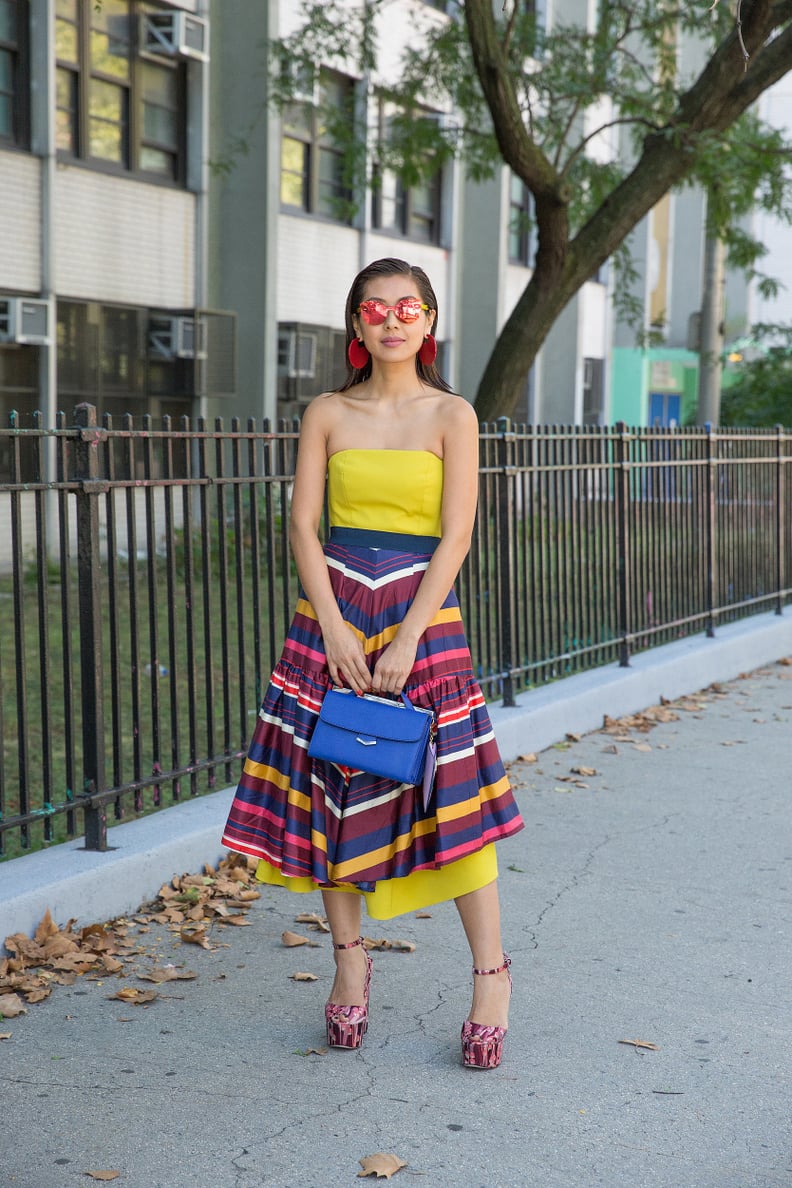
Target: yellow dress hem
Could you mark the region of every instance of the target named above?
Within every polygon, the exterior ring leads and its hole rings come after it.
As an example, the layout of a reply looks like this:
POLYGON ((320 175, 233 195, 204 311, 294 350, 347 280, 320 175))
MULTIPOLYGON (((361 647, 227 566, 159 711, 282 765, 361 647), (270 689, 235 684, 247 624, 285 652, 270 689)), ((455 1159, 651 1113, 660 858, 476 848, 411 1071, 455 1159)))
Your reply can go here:
MULTIPOLYGON (((368 915, 374 919, 389 919, 467 894, 491 883, 499 876, 495 844, 491 843, 480 850, 436 870, 417 870, 403 877, 377 881, 373 892, 362 891, 352 883, 340 883, 331 889, 361 895, 365 900, 368 915)), ((259 882, 275 886, 281 886, 297 893, 307 893, 321 889, 319 884, 307 877, 293 877, 285 875, 276 867, 262 858, 257 868, 256 877, 259 882)))

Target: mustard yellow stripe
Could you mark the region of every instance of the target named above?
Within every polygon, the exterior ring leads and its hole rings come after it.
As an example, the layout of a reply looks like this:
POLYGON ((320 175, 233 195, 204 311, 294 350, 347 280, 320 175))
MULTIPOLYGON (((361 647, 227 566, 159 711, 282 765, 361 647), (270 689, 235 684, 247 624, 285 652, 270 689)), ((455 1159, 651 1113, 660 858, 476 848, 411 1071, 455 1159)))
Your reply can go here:
POLYGON ((442 807, 438 810, 437 821, 450 822, 478 812, 481 801, 491 801, 500 797, 509 787, 508 778, 504 776, 494 784, 482 787, 477 796, 450 806, 442 807))
POLYGON ((506 792, 510 790, 510 784, 507 776, 503 775, 495 784, 486 786, 480 789, 480 797, 484 800, 489 801, 497 799, 506 792))
POLYGON ((357 858, 338 864, 328 866, 330 878, 334 881, 343 881, 351 878, 360 867, 362 862, 368 867, 384 861, 409 848, 417 837, 434 832, 435 826, 435 819, 416 822, 409 833, 398 836, 391 844, 373 851, 369 851, 357 858))
POLYGON ((461 613, 459 607, 451 607, 443 609, 441 608, 432 620, 429 626, 437 625, 442 623, 455 622, 461 621, 461 613))
POLYGON ((244 772, 251 777, 269 782, 276 785, 281 790, 288 793, 288 803, 306 812, 310 812, 311 806, 311 799, 304 794, 299 792, 290 786, 289 775, 283 773, 271 766, 257 763, 248 758, 244 766, 244 772))
POLYGON ((398 624, 391 626, 374 636, 366 638, 364 641, 365 654, 368 655, 388 645, 392 640, 396 634, 398 629, 398 624))
POLYGON ((276 768, 269 765, 261 764, 247 758, 244 765, 244 770, 245 774, 257 779, 274 783, 281 790, 287 791, 289 787, 289 774, 281 772, 276 768))
MULTIPOLYGON (((295 613, 298 613, 307 618, 317 621, 317 617, 311 604, 306 599, 298 599, 295 613)), ((354 633, 365 647, 366 638, 363 632, 347 621, 346 624, 354 633)))
MULTIPOLYGON (((394 638, 398 630, 398 624, 394 624, 376 635, 366 638, 364 642, 365 654, 370 654, 387 646, 394 638)), ((428 625, 430 627, 446 623, 461 621, 461 616, 458 608, 451 607, 438 612, 428 625)))

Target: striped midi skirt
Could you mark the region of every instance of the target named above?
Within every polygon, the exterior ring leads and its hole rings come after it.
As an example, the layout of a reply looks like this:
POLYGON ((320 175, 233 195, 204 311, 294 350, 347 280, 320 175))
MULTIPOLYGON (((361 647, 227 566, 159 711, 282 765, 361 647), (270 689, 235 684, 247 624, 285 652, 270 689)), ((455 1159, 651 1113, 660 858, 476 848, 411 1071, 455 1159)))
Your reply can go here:
MULTIPOLYGON (((453 590, 422 636, 405 691, 416 705, 433 710, 437 726, 437 768, 434 792, 425 809, 421 789, 309 758, 307 748, 324 695, 330 684, 321 634, 312 606, 301 596, 281 655, 264 698, 223 837, 229 848, 264 860, 284 881, 309 879, 316 887, 343 887, 371 893, 378 882, 446 868, 517 832, 523 825, 502 764, 482 692, 475 679, 456 596, 453 590)), ((429 563, 430 555, 385 548, 352 547, 331 542, 324 547, 330 578, 343 618, 361 639, 370 669, 397 631, 429 563)))

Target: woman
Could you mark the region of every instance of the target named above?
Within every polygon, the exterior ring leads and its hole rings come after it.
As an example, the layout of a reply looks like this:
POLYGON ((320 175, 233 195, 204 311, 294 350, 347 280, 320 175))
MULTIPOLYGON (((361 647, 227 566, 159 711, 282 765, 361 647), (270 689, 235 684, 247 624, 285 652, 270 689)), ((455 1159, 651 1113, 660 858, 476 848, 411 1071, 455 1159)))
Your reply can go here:
POLYGON ((300 892, 320 887, 335 950, 336 976, 325 1011, 329 1046, 356 1048, 367 1029, 372 962, 361 944, 361 899, 372 917, 383 919, 454 897, 474 959, 473 1002, 462 1032, 463 1063, 470 1067, 496 1067, 500 1063, 511 989, 509 962, 502 949, 494 842, 523 827, 502 765, 481 691, 475 682, 453 585, 470 545, 477 501, 478 425, 472 405, 451 392, 435 368, 437 301, 425 272, 398 259, 370 263, 354 280, 346 305, 349 376, 342 389, 317 396, 303 416, 291 509, 290 538, 302 588, 293 623, 262 707, 223 839, 228 847, 260 858, 258 878, 300 892), (432 798, 425 807, 422 790, 308 758, 307 747, 323 697, 331 684, 350 688, 357 694, 406 695, 435 714, 438 765, 432 798), (319 535, 327 483, 331 536, 323 548, 319 535))

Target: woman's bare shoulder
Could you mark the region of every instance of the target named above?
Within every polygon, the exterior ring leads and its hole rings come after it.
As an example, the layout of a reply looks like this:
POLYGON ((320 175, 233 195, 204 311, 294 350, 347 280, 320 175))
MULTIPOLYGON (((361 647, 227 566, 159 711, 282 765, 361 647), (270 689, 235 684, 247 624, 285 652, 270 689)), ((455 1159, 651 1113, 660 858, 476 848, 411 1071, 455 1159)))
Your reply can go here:
POLYGON ((303 422, 316 427, 323 427, 329 429, 342 411, 342 398, 341 393, 334 391, 328 391, 315 396, 306 407, 302 417, 303 422))

